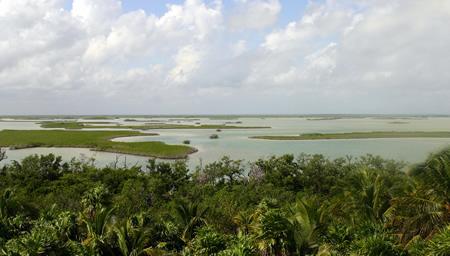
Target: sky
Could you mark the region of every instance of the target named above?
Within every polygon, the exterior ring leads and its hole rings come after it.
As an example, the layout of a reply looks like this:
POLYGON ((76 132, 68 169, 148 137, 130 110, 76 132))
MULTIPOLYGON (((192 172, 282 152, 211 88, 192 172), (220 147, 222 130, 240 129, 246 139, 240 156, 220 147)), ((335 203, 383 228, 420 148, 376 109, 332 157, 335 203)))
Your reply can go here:
POLYGON ((0 115, 74 114, 320 114, 450 114, 450 0, 165 0, 0 0, 0 115))

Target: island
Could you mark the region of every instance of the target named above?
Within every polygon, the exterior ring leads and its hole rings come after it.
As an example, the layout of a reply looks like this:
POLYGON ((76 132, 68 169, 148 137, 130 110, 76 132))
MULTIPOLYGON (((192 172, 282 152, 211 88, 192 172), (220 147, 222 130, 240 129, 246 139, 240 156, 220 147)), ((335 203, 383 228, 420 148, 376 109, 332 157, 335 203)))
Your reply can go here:
POLYGON ((276 135, 256 136, 248 137, 251 139, 278 140, 319 140, 342 139, 371 139, 394 138, 450 138, 450 132, 445 131, 429 132, 419 131, 413 132, 405 131, 407 132, 393 131, 374 131, 372 132, 361 132, 339 133, 308 133, 297 135, 283 136, 285 135, 276 135))
POLYGON ((272 127, 264 126, 238 126, 215 124, 190 125, 184 124, 178 124, 156 123, 149 123, 142 125, 121 125, 117 123, 81 122, 67 122, 48 121, 42 122, 40 124, 42 128, 53 128, 72 129, 70 130, 87 128, 92 129, 131 129, 140 130, 163 129, 223 129, 266 129, 272 127))
POLYGON ((101 151, 106 152, 127 154, 165 159, 184 159, 190 154, 198 151, 195 148, 184 145, 169 145, 163 142, 156 141, 144 142, 122 142, 110 141, 114 138, 136 136, 154 136, 159 135, 154 133, 151 134, 134 131, 76 131, 54 130, 4 130, 0 132, 0 147, 8 147, 12 149, 20 149, 38 147, 58 147, 81 148, 88 148, 95 151, 101 151))

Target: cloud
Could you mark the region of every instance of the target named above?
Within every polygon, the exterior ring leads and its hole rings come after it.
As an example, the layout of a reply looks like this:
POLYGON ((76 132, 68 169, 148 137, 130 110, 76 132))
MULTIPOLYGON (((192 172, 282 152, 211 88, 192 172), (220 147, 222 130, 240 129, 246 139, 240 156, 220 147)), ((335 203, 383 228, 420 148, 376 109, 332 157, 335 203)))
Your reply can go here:
POLYGON ((190 45, 180 49, 180 50, 175 57, 175 62, 176 66, 170 71, 168 78, 170 82, 179 83, 184 83, 188 82, 193 72, 197 70, 199 63, 201 59, 202 52, 194 48, 194 47, 190 45))
POLYGON ((444 32, 446 23, 450 22, 449 4, 444 1, 437 1, 431 4, 420 1, 409 1, 407 5, 400 1, 367 1, 354 9, 354 5, 342 5, 338 2, 330 1, 322 5, 312 4, 300 20, 291 23, 284 28, 268 34, 261 47, 265 50, 262 59, 253 64, 253 69, 247 81, 248 86, 274 92, 277 87, 282 88, 287 95, 308 95, 322 100, 331 94, 340 99, 343 103, 336 106, 343 112, 365 112, 448 113, 449 102, 435 101, 438 91, 450 97, 449 73, 445 71, 449 64, 448 44, 450 40, 449 34, 444 32))
POLYGON ((0 0, 0 98, 0 112, 7 114, 87 113, 99 111, 106 113, 239 113, 295 113, 356 112, 393 113, 449 113, 450 82, 450 57, 448 49, 450 38, 447 27, 450 22, 450 2, 443 0, 430 1, 412 0, 407 3, 401 0, 379 1, 340 1, 310 2, 302 15, 283 27, 275 26, 277 18, 283 14, 280 2, 273 0, 236 0, 230 8, 218 1, 187 0, 181 4, 169 4, 165 13, 158 16, 143 10, 125 11, 120 0, 74 0, 72 10, 64 10, 64 0, 0 0))
MULTIPOLYGON (((173 69, 167 65, 162 69, 160 62, 167 62, 166 57, 185 49, 186 45, 204 42, 214 30, 221 29, 221 14, 219 10, 209 7, 201 1, 189 0, 182 5, 170 5, 167 12, 160 17, 148 15, 142 10, 123 13, 120 1, 110 0, 92 1, 74 0, 72 10, 66 11, 55 1, 37 1, 29 5, 25 3, 19 4, 11 0, 1 2, 4 25, 9 22, 11 32, 0 41, 0 51, 3 57, 0 61, 0 76, 4 88, 24 89, 29 87, 52 90, 65 89, 69 87, 83 87, 103 93, 108 90, 108 95, 113 95, 112 90, 120 89, 117 84, 131 82, 128 75, 136 65, 141 66, 139 73, 153 73, 155 68, 167 70, 173 69), (24 26, 18 18, 15 22, 16 16, 28 21, 24 26), (38 14, 30 11, 32 7, 39 10, 38 14), (165 55, 160 54, 165 51, 165 55)), ((154 80, 145 83, 149 86, 161 86, 154 80)), ((181 57, 177 57, 176 65, 182 66, 181 57)), ((188 72, 187 62, 183 69, 188 72)), ((165 81, 162 78, 156 81, 165 81)))
POLYGON ((336 2, 331 2, 323 5, 310 4, 302 18, 298 21, 291 22, 283 29, 270 33, 266 37, 263 47, 271 51, 276 51, 297 50, 301 49, 310 50, 309 45, 317 43, 318 40, 324 40, 331 41, 336 40, 352 19, 354 14, 353 10, 344 6, 339 6, 336 2))
POLYGON ((230 27, 235 30, 254 29, 261 29, 266 28, 275 24, 281 11, 282 7, 278 0, 236 0, 237 4, 229 20, 230 27))

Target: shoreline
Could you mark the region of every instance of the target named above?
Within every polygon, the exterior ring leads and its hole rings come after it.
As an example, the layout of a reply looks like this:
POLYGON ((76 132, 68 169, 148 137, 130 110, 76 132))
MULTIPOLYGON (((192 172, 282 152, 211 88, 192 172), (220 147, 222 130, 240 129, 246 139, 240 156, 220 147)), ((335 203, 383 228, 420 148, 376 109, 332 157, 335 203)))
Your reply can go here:
POLYGON ((431 132, 411 132, 379 131, 372 132, 362 132, 340 133, 320 133, 304 134, 287 136, 279 135, 281 136, 273 135, 251 136, 250 135, 249 139, 270 140, 282 141, 293 140, 334 140, 357 139, 381 139, 398 138, 396 139, 405 138, 450 138, 450 132, 445 131, 431 132))

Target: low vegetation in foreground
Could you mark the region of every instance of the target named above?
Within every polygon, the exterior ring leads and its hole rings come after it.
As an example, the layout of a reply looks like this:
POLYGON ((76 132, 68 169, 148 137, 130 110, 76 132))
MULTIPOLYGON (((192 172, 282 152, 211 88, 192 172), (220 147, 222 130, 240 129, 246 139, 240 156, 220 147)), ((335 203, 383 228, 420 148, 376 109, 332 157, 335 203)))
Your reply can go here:
POLYGON ((36 147, 69 147, 88 148, 96 151, 100 151, 129 154, 153 157, 169 159, 173 159, 186 158, 188 154, 195 152, 194 148, 182 145, 169 145, 162 142, 119 142, 111 141, 112 138, 135 136, 149 136, 158 134, 146 134, 134 131, 74 131, 52 130, 4 130, 0 132, 0 147, 9 147, 13 149, 18 149, 36 147))
POLYGON ((370 156, 330 160, 320 155, 302 155, 297 158, 288 155, 255 161, 248 165, 226 158, 190 171, 184 162, 167 163, 150 160, 146 166, 121 166, 116 163, 104 168, 97 168, 90 162, 73 161, 65 163, 53 155, 28 157, 20 162, 14 162, 0 169, 0 255, 222 255, 283 255, 413 255, 450 255, 450 149, 430 156, 425 162, 411 168, 401 163, 370 156))
POLYGON ((88 128, 93 129, 97 128, 116 129, 131 129, 140 130, 163 129, 258 129, 271 128, 264 126, 245 126, 221 125, 208 124, 196 125, 173 124, 159 123, 150 123, 143 125, 122 125, 111 123, 105 123, 105 125, 98 124, 94 125, 89 122, 60 122, 48 121, 46 122, 42 122, 41 125, 42 128, 52 128, 75 129, 81 129, 88 128))
POLYGON ((450 138, 450 132, 415 132, 383 131, 378 131, 374 132, 362 132, 340 133, 316 133, 302 134, 294 136, 257 136, 249 137, 252 139, 279 140, 316 140, 339 139, 365 139, 388 138, 450 138))

